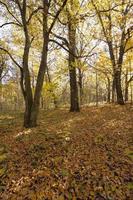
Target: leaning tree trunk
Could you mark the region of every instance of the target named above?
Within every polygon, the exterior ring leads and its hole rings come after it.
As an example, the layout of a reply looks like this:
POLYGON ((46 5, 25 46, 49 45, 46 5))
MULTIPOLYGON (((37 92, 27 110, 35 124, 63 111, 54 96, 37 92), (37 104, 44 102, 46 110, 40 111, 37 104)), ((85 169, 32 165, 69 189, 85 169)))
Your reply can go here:
POLYGON ((47 54, 48 42, 48 38, 46 34, 45 39, 43 50, 42 57, 42 58, 40 66, 38 75, 37 80, 37 82, 35 90, 34 99, 31 112, 31 121, 30 123, 31 127, 35 127, 37 124, 37 120, 39 112, 40 103, 41 93, 43 85, 45 72, 47 67, 47 54))
POLYGON ((78 112, 80 110, 79 107, 78 90, 77 83, 76 68, 75 57, 76 41, 76 30, 75 23, 73 17, 71 18, 70 14, 68 20, 68 26, 69 42, 69 68, 70 84, 70 111, 73 112, 78 112))
POLYGON ((31 116, 30 125, 31 127, 35 127, 37 124, 37 120, 39 112, 40 103, 41 93, 43 85, 45 73, 47 68, 47 62, 48 46, 49 41, 48 24, 47 25, 48 18, 48 7, 46 2, 43 3, 44 8, 43 13, 43 46, 41 60, 38 74, 37 78, 37 82, 36 84, 34 97, 33 104, 31 110, 31 116))

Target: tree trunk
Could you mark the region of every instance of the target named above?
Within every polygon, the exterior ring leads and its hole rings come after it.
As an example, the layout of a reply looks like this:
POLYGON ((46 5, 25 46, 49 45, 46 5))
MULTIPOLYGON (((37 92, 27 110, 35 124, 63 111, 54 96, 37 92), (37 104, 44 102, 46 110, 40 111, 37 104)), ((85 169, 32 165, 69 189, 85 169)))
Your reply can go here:
POLYGON ((0 109, 2 112, 2 78, 3 68, 4 67, 0 66, 0 109))
POLYGON ((23 1, 23 7, 20 9, 23 26, 23 28, 25 39, 24 49, 23 58, 23 67, 24 68, 20 69, 21 74, 21 78, 20 83, 21 87, 25 102, 25 106, 24 121, 24 127, 28 128, 29 126, 30 128, 31 107, 32 108, 33 101, 33 97, 31 83, 29 67, 29 59, 30 43, 30 39, 28 29, 26 18, 26 12, 27 8, 26 5, 26 1, 23 1))
POLYGON ((44 8, 43 13, 43 46, 41 60, 38 74, 37 79, 37 81, 35 89, 34 99, 33 104, 31 109, 31 113, 30 126, 33 127, 37 126, 37 120, 39 112, 40 101, 42 88, 43 87, 44 77, 47 67, 47 62, 48 46, 49 41, 48 26, 47 22, 48 12, 48 7, 46 2, 43 3, 44 8))
MULTIPOLYGON (((123 105, 124 105, 123 94, 122 95, 121 79, 121 73, 123 60, 124 52, 123 43, 121 44, 119 52, 119 57, 118 59, 116 54, 116 59, 115 59, 113 47, 112 41, 111 41, 109 42, 108 43, 110 56, 113 68, 114 74, 113 86, 113 90, 112 91, 114 92, 114 88, 116 89, 117 101, 118 104, 123 105)), ((114 93, 111 93, 113 94, 112 99, 114 103, 114 93)))
POLYGON ((128 94, 129 84, 127 83, 125 87, 125 102, 129 101, 128 100, 128 94))
POLYGON ((128 68, 126 68, 125 82, 125 102, 129 101, 128 100, 128 90, 129 86, 128 79, 128 68))
POLYGON ((76 69, 71 69, 73 70, 69 70, 70 76, 70 94, 71 98, 70 96, 71 105, 70 110, 71 112, 75 112, 79 111, 78 95, 78 92, 76 78, 76 69))
POLYGON ((124 105, 123 94, 122 94, 121 79, 121 71, 120 70, 116 70, 115 75, 115 83, 116 89, 117 99, 117 103, 121 105, 124 105))
MULTIPOLYGON (((25 88, 23 92, 25 102, 25 106, 24 121, 24 127, 30 127, 30 123, 31 109, 33 102, 33 97, 31 85, 30 74, 28 66, 29 49, 29 44, 26 40, 24 53, 23 60, 23 68, 24 80, 25 88)), ((21 87, 22 89, 22 86, 21 87)))
POLYGON ((98 106, 99 100, 98 87, 98 74, 96 69, 96 106, 98 106))
POLYGON ((83 103, 83 79, 82 81, 83 77, 82 72, 80 68, 78 69, 79 73, 79 79, 78 83, 79 85, 80 99, 80 105, 84 104, 83 103))
POLYGON ((110 103, 111 96, 110 89, 110 79, 107 77, 108 84, 107 89, 107 103, 110 103))
POLYGON ((26 32, 25 49, 24 48, 23 62, 23 75, 24 83, 22 79, 22 81, 24 85, 20 87, 24 89, 23 93, 25 102, 25 106, 24 121, 24 127, 30 127, 30 123, 31 109, 33 102, 33 95, 32 93, 31 82, 29 69, 28 62, 29 55, 30 43, 29 38, 26 32))
POLYGON ((130 83, 131 93, 131 104, 133 104, 133 88, 132 83, 130 83))
POLYGON ((70 83, 70 111, 73 112, 78 112, 80 110, 79 107, 78 90, 77 83, 76 68, 75 57, 76 53, 75 55, 76 43, 76 30, 75 23, 73 17, 69 16, 71 15, 69 13, 68 22, 68 27, 69 43, 69 67, 70 83))
MULTIPOLYGON (((54 89, 50 88, 52 89, 50 91, 53 98, 53 102, 56 110, 58 108, 58 104, 57 99, 55 94, 54 89)), ((51 78, 49 71, 48 65, 47 67, 47 76, 49 83, 52 83, 51 78)))
POLYGON ((31 103, 29 99, 29 102, 26 98, 25 104, 25 108, 24 117, 24 127, 27 128, 31 127, 30 123, 31 121, 31 115, 32 101, 31 103))
POLYGON ((37 126, 37 120, 39 112, 40 103, 41 93, 43 85, 44 77, 47 66, 47 48, 48 42, 47 43, 48 39, 47 37, 47 40, 46 39, 45 41, 44 48, 46 49, 44 50, 43 51, 42 56, 42 60, 40 66, 38 75, 37 79, 37 83, 36 85, 34 99, 33 104, 31 110, 30 122, 30 126, 33 127, 37 126))
POLYGON ((116 89, 115 82, 115 77, 113 76, 112 89, 112 103, 116 102, 115 101, 115 93, 116 89))
POLYGON ((41 96, 41 100, 40 101, 41 105, 41 109, 44 109, 44 99, 42 94, 41 96))

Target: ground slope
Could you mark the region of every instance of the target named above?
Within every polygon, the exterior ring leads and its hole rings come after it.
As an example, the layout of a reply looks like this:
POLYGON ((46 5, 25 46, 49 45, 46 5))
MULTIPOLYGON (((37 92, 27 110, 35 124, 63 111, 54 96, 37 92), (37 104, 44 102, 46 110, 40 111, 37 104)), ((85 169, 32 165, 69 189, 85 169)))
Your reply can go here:
POLYGON ((66 110, 61 110, 42 112, 40 118, 40 124, 37 128, 29 129, 22 129, 22 114, 0 114, 0 139, 1 143, 0 148, 0 196, 2 200, 35 200, 65 200, 63 199, 74 200, 132 200, 133 198, 133 159, 133 108, 130 106, 109 106, 111 105, 97 108, 95 107, 87 107, 82 109, 81 113, 70 113, 66 110))

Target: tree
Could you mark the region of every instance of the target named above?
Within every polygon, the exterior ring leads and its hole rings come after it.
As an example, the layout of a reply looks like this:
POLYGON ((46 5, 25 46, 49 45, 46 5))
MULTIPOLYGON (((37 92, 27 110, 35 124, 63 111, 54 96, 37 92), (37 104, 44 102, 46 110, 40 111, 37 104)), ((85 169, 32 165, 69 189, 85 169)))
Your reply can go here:
POLYGON ((104 40, 108 46, 110 57, 112 63, 114 80, 113 81, 113 85, 114 83, 113 89, 116 89, 117 97, 117 103, 123 105, 124 101, 122 92, 121 79, 122 68, 124 56, 129 50, 133 47, 127 48, 128 41, 131 40, 133 27, 131 26, 129 22, 130 18, 130 15, 132 11, 132 2, 129 0, 128 1, 124 0, 117 2, 119 1, 109 1, 107 0, 102 3, 104 4, 101 4, 97 1, 95 1, 91 0, 91 3, 96 13, 100 23, 102 30, 103 35, 105 39, 104 40))
POLYGON ((131 66, 132 60, 132 51, 128 53, 124 62, 124 66, 125 74, 124 72, 125 78, 125 101, 126 103, 129 99, 129 86, 132 81, 133 81, 132 68, 132 64, 131 66))
MULTIPOLYGON (((47 63, 48 47, 50 35, 53 28, 60 13, 65 6, 68 0, 64 0, 63 4, 61 5, 60 6, 53 19, 50 25, 50 27, 48 23, 49 17, 49 13, 51 8, 52 2, 47 0, 42 1, 41 5, 37 6, 31 13, 29 11, 29 4, 33 3, 32 1, 28 1, 28 2, 25 0, 21 1, 18 0, 11 2, 11 5, 9 1, 9 3, 0 2, 6 9, 11 16, 12 16, 15 21, 11 22, 10 23, 10 24, 14 24, 19 26, 22 27, 24 35, 24 51, 22 61, 22 66, 19 64, 7 50, 1 47, 1 49, 5 51, 19 68, 20 69, 21 77, 20 83, 25 102, 24 127, 33 127, 37 125, 37 120, 39 109, 40 100, 43 84, 45 72, 47 68, 47 63), (31 38, 29 30, 29 25, 31 22, 33 17, 40 9, 42 12, 42 44, 43 42, 42 49, 41 58, 37 78, 34 95, 32 91, 31 80, 29 65, 29 54, 32 42, 33 42, 34 38, 31 38), (21 22, 19 21, 12 11, 9 10, 10 6, 15 6, 17 9, 17 13, 19 12, 20 14, 21 22), (29 16, 28 15, 29 12, 30 13, 29 16)), ((7 24, 3 24, 3 26, 8 24, 6 23, 7 24)))
POLYGON ((68 29, 69 47, 69 65, 70 83, 70 98, 71 104, 70 111, 72 112, 79 111, 79 106, 78 89, 77 83, 76 66, 76 61, 75 63, 76 57, 76 31, 77 21, 76 16, 73 11, 75 7, 75 4, 76 2, 72 0, 70 0, 70 6, 68 10, 67 8, 68 22, 68 29))
POLYGON ((107 92, 107 102, 110 103, 111 101, 111 81, 113 74, 112 68, 111 65, 110 59, 107 54, 106 54, 102 52, 99 56, 99 57, 94 67, 93 68, 100 73, 104 75, 104 78, 106 78, 107 92))

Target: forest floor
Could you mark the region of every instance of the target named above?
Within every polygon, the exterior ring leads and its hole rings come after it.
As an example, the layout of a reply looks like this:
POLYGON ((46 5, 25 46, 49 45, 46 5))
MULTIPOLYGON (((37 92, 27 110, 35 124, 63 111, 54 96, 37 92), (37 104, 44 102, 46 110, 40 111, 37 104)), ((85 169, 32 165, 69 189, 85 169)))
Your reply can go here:
POLYGON ((103 107, 84 107, 80 113, 70 113, 64 109, 42 112, 40 116, 40 124, 37 128, 29 129, 22 129, 22 114, 10 113, 0 114, 0 200, 85 200, 133 200, 133 115, 133 108, 129 105, 123 106, 111 105, 107 105, 103 107))

